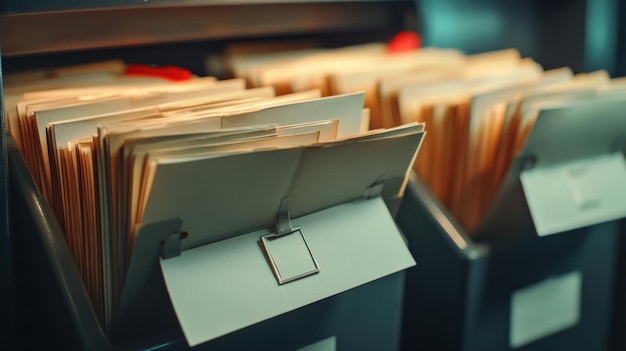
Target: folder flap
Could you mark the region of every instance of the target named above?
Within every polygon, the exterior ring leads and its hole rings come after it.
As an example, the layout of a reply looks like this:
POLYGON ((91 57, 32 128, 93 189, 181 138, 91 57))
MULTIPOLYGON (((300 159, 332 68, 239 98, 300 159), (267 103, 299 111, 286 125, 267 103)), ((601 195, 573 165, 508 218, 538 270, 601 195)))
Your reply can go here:
POLYGON ((204 244, 221 240, 248 230, 264 227, 274 222, 276 212, 282 198, 286 196, 288 187, 292 180, 302 149, 285 149, 241 154, 200 160, 196 162, 167 163, 159 164, 154 180, 154 184, 143 215, 143 223, 149 223, 166 218, 179 217, 184 218, 183 231, 188 232, 189 236, 184 242, 184 250, 204 244))
POLYGON ((402 193, 407 175, 423 136, 423 132, 376 140, 375 139, 345 143, 340 143, 317 147, 310 147, 304 150, 289 193, 293 200, 291 211, 292 215, 298 217, 321 209, 326 207, 362 197, 365 190, 375 182, 380 181, 383 185, 383 199, 388 200, 402 193))
MULTIPOLYGON (((161 268, 173 306, 189 345, 193 346, 312 303, 409 267, 415 264, 382 199, 378 197, 370 200, 356 200, 301 217, 292 219, 293 224, 304 231, 308 243, 319 264, 319 273, 279 286, 260 245, 261 237, 268 234, 270 230, 260 230, 186 251, 179 256, 161 261, 161 268)), ((282 264, 287 264, 283 260, 299 259, 284 255, 282 264)))
POLYGON ((613 97, 606 97, 572 102, 568 102, 564 105, 541 110, 522 151, 522 155, 536 158, 536 166, 540 167, 597 156, 615 151, 616 143, 623 143, 626 132, 626 118, 623 117, 623 113, 626 109, 626 100, 618 100, 613 97))
POLYGON ((183 159, 158 162, 145 204, 145 209, 141 215, 141 223, 149 223, 167 218, 184 218, 183 230, 190 234, 184 243, 184 250, 220 240, 272 224, 279 204, 286 197, 293 197, 292 216, 297 217, 362 197, 365 190, 375 182, 384 181, 383 198, 390 199, 402 193, 408 171, 424 134, 414 130, 404 135, 396 135, 391 130, 392 137, 358 139, 301 148, 263 151, 202 159, 183 159))
POLYGON ((270 124, 287 125, 301 123, 318 121, 324 119, 335 119, 339 120, 339 125, 337 133, 338 138, 354 136, 360 133, 362 121, 362 109, 364 98, 364 93, 355 93, 351 94, 327 97, 277 106, 246 113, 231 116, 223 118, 222 123, 222 128, 229 128, 260 124, 270 124), (308 113, 302 113, 304 109, 308 113))
POLYGON ((522 171, 520 177, 524 192, 535 227, 538 235, 543 236, 566 231, 606 221, 615 220, 626 216, 626 164, 623 153, 617 152, 578 160, 574 160, 547 167, 536 167, 522 171))

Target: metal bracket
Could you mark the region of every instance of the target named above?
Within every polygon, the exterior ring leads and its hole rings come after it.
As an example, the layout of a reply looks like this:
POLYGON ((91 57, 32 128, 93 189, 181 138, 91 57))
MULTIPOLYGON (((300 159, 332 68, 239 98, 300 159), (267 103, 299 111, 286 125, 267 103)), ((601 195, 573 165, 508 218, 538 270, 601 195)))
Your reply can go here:
POLYGON ((384 185, 384 176, 381 175, 371 185, 364 189, 363 196, 366 199, 371 199, 380 196, 382 193, 384 185))
POLYGON ((531 169, 535 167, 538 161, 537 155, 531 154, 530 155, 526 155, 522 157, 521 164, 521 170, 527 170, 531 169))
POLYGON ((276 231, 277 229, 276 235, 279 236, 286 235, 291 233, 295 230, 291 223, 289 210, 291 203, 291 197, 286 197, 281 200, 281 203, 277 215, 276 231))
POLYGON ((187 232, 177 232, 172 234, 165 239, 161 242, 160 255, 163 259, 168 259, 173 257, 180 256, 182 252, 182 247, 183 239, 187 237, 187 232))

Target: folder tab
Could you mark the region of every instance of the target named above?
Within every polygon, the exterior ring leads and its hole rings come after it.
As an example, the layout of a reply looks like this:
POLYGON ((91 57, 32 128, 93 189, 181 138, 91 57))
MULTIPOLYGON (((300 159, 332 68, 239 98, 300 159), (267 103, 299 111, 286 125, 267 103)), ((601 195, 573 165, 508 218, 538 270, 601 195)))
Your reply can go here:
POLYGON ((178 232, 171 235, 162 241, 161 246, 161 257, 165 259, 178 256, 181 254, 183 245, 183 240, 186 236, 186 232, 178 232))

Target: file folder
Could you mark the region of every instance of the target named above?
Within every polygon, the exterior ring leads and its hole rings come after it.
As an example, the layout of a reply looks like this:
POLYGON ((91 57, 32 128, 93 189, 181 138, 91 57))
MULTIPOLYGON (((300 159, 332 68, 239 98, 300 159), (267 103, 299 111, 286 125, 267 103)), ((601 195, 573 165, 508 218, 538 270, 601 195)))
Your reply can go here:
MULTIPOLYGON (((178 110, 167 110, 166 104, 131 109, 104 101, 84 104, 79 96, 44 103, 18 102, 25 123, 32 124, 37 158, 48 151, 52 155, 47 195, 52 189, 63 196, 55 198, 69 248, 103 328, 115 345, 176 326, 171 309, 162 307, 173 304, 190 345, 198 345, 400 271, 415 264, 393 222, 392 216, 406 184, 408 172, 415 158, 424 134, 424 125, 412 124, 388 130, 363 131, 369 113, 363 111, 363 93, 320 98, 316 90, 284 96, 212 105, 206 98, 181 101, 178 110), (176 291, 198 285, 197 276, 171 284, 187 274, 168 274, 170 262, 186 262, 184 271, 192 271, 193 263, 182 260, 187 254, 231 243, 254 235, 252 256, 245 254, 240 261, 262 258, 246 269, 252 272, 262 266, 271 279, 258 286, 276 286, 264 292, 266 297, 287 296, 286 292, 306 283, 315 287, 316 294, 297 293, 284 305, 268 305, 268 311, 260 315, 241 313, 237 323, 189 323, 190 313, 179 312, 180 304, 192 300, 176 298, 176 291), (361 201, 380 204, 375 212, 367 211, 367 206, 360 207, 368 218, 382 218, 386 228, 377 233, 354 223, 343 242, 341 233, 321 231, 320 224, 294 227, 290 222, 305 221, 311 216, 324 221, 342 219, 344 206, 361 201), (398 260, 362 261, 362 267, 345 266, 349 262, 339 257, 341 251, 350 252, 348 245, 353 245, 371 259, 377 250, 398 260), (86 127, 65 143, 47 145, 43 130, 50 142, 66 136, 71 124, 86 127), (375 234, 380 241, 369 239, 370 246, 360 246, 350 242, 375 234), (322 123, 329 124, 328 136, 320 140, 322 123), (60 112, 72 111, 72 118, 65 120, 60 112), (99 114, 101 106, 108 106, 115 110, 99 114), (208 138, 222 130, 223 139, 208 138), (336 274, 351 278, 336 282, 336 274), (85 106, 84 111, 75 107, 76 100, 85 106), (78 192, 71 185, 79 182, 78 192)), ((238 307, 241 303, 230 299, 232 293, 218 296, 223 299, 193 300, 192 312, 205 305, 238 307)), ((220 274, 243 278, 250 276, 245 269, 232 272, 222 268, 206 284, 221 285, 220 274)), ((241 96, 241 80, 232 80, 229 87, 237 91, 225 99, 241 96)))
POLYGON ((423 137, 422 125, 414 125, 389 132, 385 138, 368 135, 356 139, 289 149, 267 150, 227 156, 165 163, 158 166, 142 217, 143 221, 137 231, 118 318, 113 325, 115 337, 127 338, 149 323, 140 311, 150 311, 150 300, 145 298, 157 285, 159 265, 175 311, 191 347, 410 267, 415 263, 394 223, 390 208, 396 206, 406 184, 407 175, 423 137), (269 241, 287 243, 282 249, 269 241))
MULTIPOLYGON (((11 176, 14 187, 12 203, 19 214, 15 216, 14 229, 23 233, 15 243, 21 255, 16 259, 21 268, 18 280, 21 301, 29 301, 20 307, 24 336, 29 336, 27 345, 39 347, 53 343, 66 349, 123 350, 145 349, 184 350, 190 349, 180 330, 163 284, 163 279, 158 262, 163 252, 160 246, 154 253, 153 280, 146 280, 143 286, 149 293, 141 298, 150 301, 145 309, 136 309, 145 320, 134 329, 145 337, 130 337, 125 339, 105 334, 98 322, 58 226, 49 207, 38 192, 14 143, 10 146, 11 176)), ((292 311, 239 330, 193 348, 197 350, 267 349, 294 350, 335 335, 337 349, 361 350, 369 348, 380 349, 397 349, 404 273, 398 272, 292 311), (299 328, 297 333, 284 333, 278 340, 271 331, 299 328)), ((181 219, 154 223, 159 232, 175 232, 182 224, 181 219)), ((263 262, 269 274, 268 280, 277 284, 267 263, 263 262)), ((380 201, 380 197, 364 201, 376 206, 372 201, 380 201)))

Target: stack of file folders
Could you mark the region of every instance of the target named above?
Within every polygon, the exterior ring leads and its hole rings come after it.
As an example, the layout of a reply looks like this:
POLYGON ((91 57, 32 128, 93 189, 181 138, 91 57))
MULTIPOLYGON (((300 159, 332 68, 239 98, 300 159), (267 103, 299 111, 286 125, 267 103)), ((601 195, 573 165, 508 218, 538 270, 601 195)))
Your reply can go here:
POLYGON ((537 234, 546 235, 619 218, 626 214, 626 167, 624 160, 626 120, 620 115, 626 106, 626 86, 624 79, 611 79, 605 71, 575 74, 567 67, 545 70, 536 62, 513 49, 470 55, 452 49, 420 48, 392 54, 384 43, 374 43, 329 50, 306 48, 293 50, 286 46, 262 46, 257 43, 238 43, 227 49, 222 65, 230 75, 245 78, 251 87, 274 86, 282 93, 293 93, 316 87, 329 95, 365 91, 365 105, 371 110, 370 128, 390 128, 409 123, 425 123, 428 133, 414 167, 419 178, 448 210, 467 233, 477 238, 491 238, 515 228, 527 202, 537 234), (522 200, 509 194, 523 186, 522 200), (272 47, 271 51, 258 49, 272 47))
POLYGON ((195 77, 175 82, 153 77, 129 75, 123 62, 113 61, 61 69, 10 74, 6 77, 5 104, 8 126, 42 194, 55 213, 102 326, 119 339, 135 338, 144 326, 158 320, 149 301, 155 290, 155 272, 161 271, 181 327, 192 346, 412 266, 414 262, 391 218, 406 185, 407 177, 425 133, 423 123, 410 123, 393 128, 369 130, 370 117, 362 91, 325 97, 318 88, 277 96, 272 86, 247 89, 244 79, 217 80, 211 77, 195 77), (253 290, 259 300, 235 299, 231 296, 253 290))

